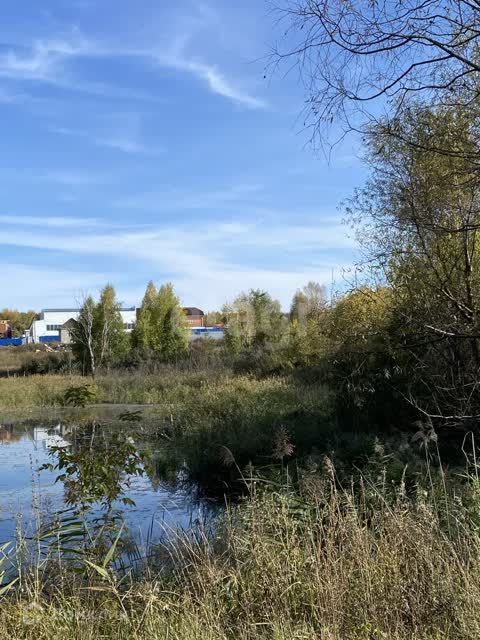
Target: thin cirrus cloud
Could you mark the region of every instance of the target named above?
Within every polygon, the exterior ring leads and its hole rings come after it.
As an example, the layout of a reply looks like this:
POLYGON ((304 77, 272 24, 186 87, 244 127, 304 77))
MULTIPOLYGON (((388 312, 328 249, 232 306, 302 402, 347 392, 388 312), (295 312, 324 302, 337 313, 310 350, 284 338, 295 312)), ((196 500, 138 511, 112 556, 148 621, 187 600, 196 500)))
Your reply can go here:
POLYGON ((36 40, 28 47, 10 46, 0 57, 0 75, 14 79, 54 81, 64 62, 69 59, 85 55, 94 55, 100 51, 90 43, 78 37, 74 40, 51 39, 47 40, 36 40))
POLYGON ((85 288, 96 291, 112 278, 108 272, 88 271, 83 271, 71 269, 67 271, 56 268, 18 263, 14 262, 8 265, 8 279, 2 287, 2 293, 10 303, 24 309, 34 309, 38 310, 52 304, 63 304, 67 302, 69 307, 75 305, 82 299, 85 288), (34 282, 34 286, 29 284, 34 282))
POLYGON ((194 76, 209 88, 211 92, 228 99, 233 102, 251 109, 264 109, 268 107, 267 102, 261 99, 251 95, 246 91, 239 88, 229 80, 215 66, 176 55, 178 56, 158 56, 156 59, 160 65, 188 73, 194 76))
POLYGON ((253 95, 246 89, 240 86, 238 81, 229 79, 216 65, 201 60, 187 51, 189 43, 192 39, 193 33, 186 33, 173 41, 171 46, 159 51, 152 50, 148 52, 148 56, 152 56, 157 65, 192 75, 213 93, 241 106, 251 109, 265 109, 269 106, 266 101, 253 95))
MULTIPOLYGON (((331 218, 326 222, 315 226, 284 223, 272 229, 271 225, 250 221, 235 221, 208 228, 201 224, 174 226, 143 225, 127 228, 103 227, 103 221, 89 218, 70 218, 68 222, 60 217, 45 218, 5 216, 0 221, 8 231, 9 224, 23 224, 25 228, 20 234, 2 234, 0 245, 18 249, 39 250, 53 257, 60 251, 75 256, 110 256, 113 260, 134 261, 138 275, 144 274, 145 281, 152 278, 173 279, 183 299, 187 301, 195 300, 196 291, 202 291, 202 304, 207 307, 218 307, 239 291, 254 287, 262 287, 272 292, 286 308, 294 291, 309 280, 330 281, 333 268, 337 274, 353 263, 353 243, 338 220, 331 218), (271 251, 282 256, 282 265, 274 269, 261 259, 271 251), (42 228, 49 225, 56 228, 56 234, 44 232, 42 228), (335 257, 330 253, 333 248, 336 252, 335 257), (316 252, 312 260, 312 248, 316 252)), ((48 298, 48 303, 73 303, 71 296, 53 292, 48 298)), ((98 279, 85 274, 82 286, 86 289, 99 286, 98 279)), ((79 278, 72 276, 70 292, 75 292, 79 278)), ((25 280, 24 294, 29 294, 29 280, 25 280)), ((66 284, 69 276, 64 273, 63 280, 66 284)), ((9 294, 16 298, 14 289, 9 294)), ((125 292, 119 286, 122 297, 125 292)))
MULTIPOLYGON (((165 102, 164 98, 156 96, 149 92, 97 81, 88 81, 80 77, 78 73, 72 73, 69 63, 74 60, 84 58, 92 58, 114 54, 91 41, 87 41, 75 35, 69 39, 53 39, 37 40, 27 46, 9 45, 0 55, 0 77, 13 81, 43 83, 59 89, 110 99, 150 101, 155 102, 165 102)), ((8 93, 7 97, 12 102, 31 102, 34 97, 23 94, 8 93)))
POLYGON ((151 148, 140 141, 132 138, 111 136, 104 138, 100 137, 95 139, 94 142, 97 146, 101 146, 110 148, 121 151, 128 154, 157 155, 164 153, 165 149, 162 147, 151 148))
POLYGON ((124 132, 120 134, 114 133, 101 135, 91 132, 56 126, 49 128, 51 132, 59 135, 86 140, 95 146, 108 148, 122 152, 126 154, 137 154, 151 156, 156 156, 165 153, 166 148, 158 146, 149 146, 142 141, 136 133, 129 134, 124 132))
MULTIPOLYGON (((216 65, 202 61, 195 57, 187 55, 174 47, 166 53, 159 52, 154 48, 119 48, 84 39, 76 33, 73 39, 63 39, 37 40, 28 48, 11 47, 0 56, 0 75, 11 79, 40 81, 76 90, 97 93, 108 93, 108 85, 74 80, 67 72, 68 62, 75 59, 106 57, 129 57, 153 62, 159 66, 190 74, 208 88, 210 92, 249 109, 265 109, 268 105, 266 101, 253 95, 239 85, 237 81, 229 79, 216 65)), ((131 94, 135 98, 135 91, 131 94)), ((114 93, 118 90, 113 88, 114 93)))
POLYGON ((256 82, 254 66, 243 64, 248 57, 259 58, 263 29, 251 12, 237 12, 228 1, 206 0, 219 11, 198 10, 204 0, 190 0, 187 7, 173 1, 132 9, 124 3, 112 20, 99 9, 81 15, 61 10, 55 0, 46 0, 54 20, 41 18, 24 23, 22 9, 13 24, 3 27, 11 40, 0 45, 0 103, 5 115, 3 128, 12 150, 0 171, 5 196, 0 218, 0 252, 9 275, 1 290, 10 305, 37 307, 74 304, 79 289, 94 292, 108 279, 116 285, 121 299, 130 304, 139 302, 144 284, 151 278, 159 283, 171 280, 185 303, 216 308, 242 290, 260 287, 273 293, 286 308, 295 289, 310 280, 330 282, 332 270, 353 262, 353 244, 333 214, 335 182, 319 186, 316 174, 293 176, 287 172, 300 164, 299 142, 284 132, 283 92, 263 88, 256 82), (32 39, 31 25, 58 25, 70 18, 82 27, 73 29, 65 22, 54 31, 37 32, 38 39, 32 39), (249 144, 237 144, 261 131, 262 153, 255 153, 249 144), (233 23, 238 36, 231 42, 233 23), (148 157, 164 153, 160 159, 148 157))
POLYGON ((85 187, 104 183, 106 181, 106 177, 97 173, 85 171, 53 170, 49 170, 38 174, 37 175, 37 180, 56 183, 64 186, 79 187, 85 187))
MULTIPOLYGON (((54 268, 34 266, 17 262, 9 265, 9 277, 2 289, 2 293, 11 305, 24 309, 41 309, 47 306, 75 306, 80 304, 86 294, 91 293, 95 294, 108 282, 113 283, 123 304, 129 305, 140 304, 147 281, 153 277, 160 285, 166 278, 159 279, 158 274, 151 271, 144 273, 144 283, 134 285, 121 274, 101 271, 73 270, 66 271, 54 268), (28 285, 35 282, 35 286, 28 285)), ((175 279, 175 287, 185 305, 200 305, 206 310, 220 308, 223 304, 232 300, 235 295, 252 287, 268 290, 287 310, 295 290, 310 281, 330 282, 332 278, 332 266, 325 264, 312 265, 309 269, 293 271, 249 268, 245 269, 218 268, 217 264, 211 264, 203 272, 187 270, 175 279)), ((333 269, 333 274, 337 281, 341 281, 344 266, 340 265, 333 269)))
POLYGON ((225 210, 230 207, 236 211, 242 203, 249 202, 250 206, 255 199, 261 197, 261 193, 264 189, 263 185, 255 183, 241 183, 232 185, 228 188, 197 193, 186 193, 182 190, 156 191, 145 192, 123 197, 112 202, 116 208, 131 209, 153 212, 161 210, 203 210, 207 209, 214 210, 220 207, 225 210))
POLYGON ((0 225, 13 225, 33 227, 48 227, 61 229, 66 228, 93 227, 97 227, 102 225, 101 221, 91 218, 63 217, 64 216, 49 216, 43 217, 16 215, 0 215, 0 225))
POLYGON ((207 229, 201 224, 190 224, 182 226, 149 226, 102 230, 100 222, 98 231, 93 235, 84 228, 98 223, 89 219, 72 220, 70 228, 76 226, 75 234, 67 233, 69 229, 62 218, 51 218, 50 223, 57 226, 61 233, 61 226, 65 226, 64 233, 58 237, 41 232, 43 218, 26 217, 22 221, 33 228, 18 234, 3 234, 0 244, 54 252, 60 251, 81 255, 108 255, 121 259, 130 258, 155 268, 181 276, 192 275, 200 269, 203 274, 237 269, 242 260, 242 253, 253 248, 260 255, 269 250, 282 251, 285 264, 290 257, 298 266, 313 262, 311 258, 302 258, 303 254, 315 247, 317 252, 334 249, 352 250, 353 244, 338 221, 316 226, 304 226, 286 223, 274 231, 269 224, 260 224, 253 221, 222 224, 207 229))
POLYGON ((79 188, 86 187, 91 187, 111 182, 114 176, 87 169, 81 170, 77 169, 55 168, 35 171, 28 167, 17 168, 7 167, 0 167, 0 181, 8 181, 21 184, 30 183, 50 183, 62 186, 79 188))
MULTIPOLYGON (((104 219, 69 216, 40 216, 11 214, 7 215, 0 215, 0 225, 6 226, 11 225, 19 227, 28 227, 38 229, 51 228, 59 232, 75 230, 78 231, 93 230, 96 232, 101 229, 107 229, 111 231, 130 229, 132 228, 132 224, 118 223, 104 219)), ((39 246, 38 248, 52 249, 51 245, 48 241, 44 246, 39 246)), ((137 230, 143 226, 137 224, 136 226, 137 230)), ((0 246, 3 241, 0 237, 0 246)), ((150 226, 145 223, 144 227, 150 226)))

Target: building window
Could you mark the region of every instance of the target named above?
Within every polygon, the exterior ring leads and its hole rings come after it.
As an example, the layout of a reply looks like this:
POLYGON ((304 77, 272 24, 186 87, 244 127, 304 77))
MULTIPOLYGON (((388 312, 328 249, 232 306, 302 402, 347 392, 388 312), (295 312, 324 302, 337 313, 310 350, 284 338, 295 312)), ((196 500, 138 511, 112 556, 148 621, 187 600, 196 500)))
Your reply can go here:
POLYGON ((47 331, 58 331, 60 330, 62 325, 57 324, 55 325, 47 325, 46 328, 47 331))

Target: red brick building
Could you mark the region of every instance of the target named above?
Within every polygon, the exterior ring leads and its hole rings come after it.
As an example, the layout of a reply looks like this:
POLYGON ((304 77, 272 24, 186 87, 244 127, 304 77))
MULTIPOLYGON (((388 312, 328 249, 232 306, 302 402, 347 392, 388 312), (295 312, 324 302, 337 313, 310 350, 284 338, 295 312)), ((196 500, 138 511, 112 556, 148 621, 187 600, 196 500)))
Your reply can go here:
POLYGON ((205 314, 201 309, 194 307, 187 307, 183 309, 185 314, 187 317, 187 321, 190 327, 204 327, 204 318, 205 314))
POLYGON ((12 330, 10 325, 8 321, 6 320, 0 320, 0 338, 11 338, 12 336, 12 330))

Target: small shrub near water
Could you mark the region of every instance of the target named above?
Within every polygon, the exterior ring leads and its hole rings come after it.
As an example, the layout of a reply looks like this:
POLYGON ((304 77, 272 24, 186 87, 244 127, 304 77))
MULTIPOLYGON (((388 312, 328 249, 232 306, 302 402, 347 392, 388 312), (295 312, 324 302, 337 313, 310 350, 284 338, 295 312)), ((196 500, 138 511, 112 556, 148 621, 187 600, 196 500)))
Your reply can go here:
POLYGON ((88 404, 94 403, 97 397, 97 390, 95 386, 90 384, 85 384, 78 386, 72 386, 67 388, 64 395, 64 403, 76 407, 81 407, 83 408, 88 404))

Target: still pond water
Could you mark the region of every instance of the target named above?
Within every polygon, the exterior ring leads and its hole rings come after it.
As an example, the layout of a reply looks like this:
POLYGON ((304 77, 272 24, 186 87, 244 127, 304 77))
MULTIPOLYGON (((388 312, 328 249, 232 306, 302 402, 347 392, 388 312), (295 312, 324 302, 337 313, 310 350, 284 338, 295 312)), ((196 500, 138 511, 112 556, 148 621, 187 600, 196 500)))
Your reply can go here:
POLYGON ((184 480, 184 472, 180 469, 165 471, 168 461, 164 443, 155 430, 139 422, 117 420, 122 408, 116 408, 117 415, 102 416, 102 409, 97 407, 95 419, 71 413, 67 416, 40 416, 26 420, 23 416, 0 420, 0 544, 14 539, 18 530, 28 537, 49 526, 60 517, 73 513, 82 513, 89 522, 96 523, 107 514, 113 514, 124 522, 129 535, 140 546, 149 544, 172 530, 188 529, 206 521, 213 513, 212 505, 196 496, 196 492, 184 480))

